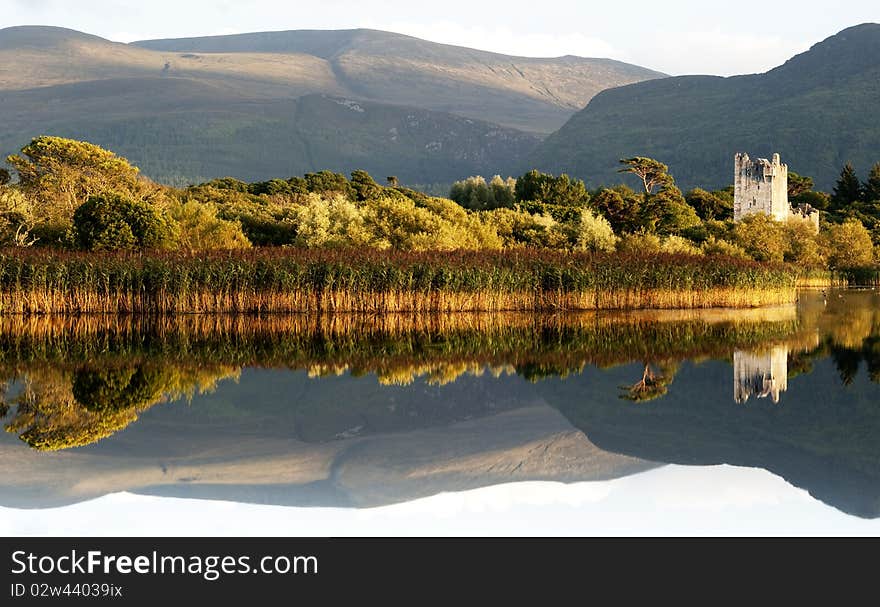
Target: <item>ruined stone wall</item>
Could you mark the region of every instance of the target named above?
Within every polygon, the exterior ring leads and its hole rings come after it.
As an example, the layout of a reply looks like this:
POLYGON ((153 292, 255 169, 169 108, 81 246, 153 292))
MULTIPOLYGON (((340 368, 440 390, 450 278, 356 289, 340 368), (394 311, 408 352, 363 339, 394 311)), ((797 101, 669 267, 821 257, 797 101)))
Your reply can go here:
POLYGON ((734 220, 739 222, 743 217, 756 213, 765 213, 780 221, 786 221, 790 213, 787 190, 787 166, 781 163, 779 154, 774 154, 772 162, 765 159, 750 160, 748 154, 740 153, 735 156, 734 197, 734 220))

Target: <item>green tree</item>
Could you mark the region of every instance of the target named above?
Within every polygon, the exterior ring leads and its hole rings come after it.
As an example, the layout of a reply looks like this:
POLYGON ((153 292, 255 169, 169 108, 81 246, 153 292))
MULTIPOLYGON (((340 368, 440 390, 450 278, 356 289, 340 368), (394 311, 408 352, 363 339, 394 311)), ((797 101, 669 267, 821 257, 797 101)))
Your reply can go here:
POLYGON ((880 201, 880 161, 872 166, 867 180, 864 185, 864 200, 867 202, 871 202, 880 201))
POLYGON ((720 220, 732 218, 733 214, 733 205, 731 200, 716 193, 707 191, 700 188, 695 188, 687 193, 685 197, 686 201, 695 211, 701 220, 720 220))
POLYGON ((382 195, 384 188, 377 183, 367 171, 361 170, 356 170, 351 173, 351 186, 355 193, 356 200, 361 201, 374 199, 382 195))
POLYGON ((515 192, 516 180, 511 177, 504 179, 499 175, 494 175, 489 185, 494 201, 494 208, 512 208, 516 201, 515 192))
POLYGON ((788 195, 790 199, 796 197, 801 194, 812 191, 814 186, 813 178, 800 175, 793 171, 788 171, 788 195))
POLYGON ((848 219, 841 224, 832 224, 827 226, 823 234, 827 246, 829 266, 834 269, 869 266, 873 261, 873 245, 870 233, 858 219, 848 219))
POLYGON ((678 188, 673 185, 667 187, 655 194, 646 195, 646 200, 641 212, 641 224, 645 230, 663 235, 679 234, 684 231, 700 224, 700 219, 695 211, 685 200, 678 188))
POLYGON ((794 205, 808 205, 819 210, 827 210, 830 204, 830 196, 824 192, 808 191, 807 192, 803 192, 790 199, 791 203, 794 205))
POLYGON ((74 239, 78 247, 87 250, 106 250, 144 248, 166 248, 174 245, 175 237, 172 224, 164 213, 159 212, 149 203, 132 199, 123 194, 109 193, 90 198, 75 211, 73 222, 74 239))
POLYGON ((574 223, 572 227, 573 245, 575 249, 580 250, 612 252, 615 248, 617 239, 610 224, 604 217, 594 214, 590 209, 584 209, 581 213, 578 221, 574 223))
POLYGON ((34 139, 21 150, 21 155, 10 156, 7 160, 17 171, 21 188, 24 194, 34 200, 38 214, 50 221, 68 223, 74 210, 91 196, 111 191, 126 193, 134 197, 141 188, 138 181, 138 169, 122 158, 111 152, 89 143, 56 137, 43 136, 34 139))
POLYGON ((646 195, 653 194, 657 188, 664 189, 673 185, 674 181, 668 170, 668 166, 656 160, 646 157, 633 157, 626 159, 621 159, 619 162, 625 166, 617 171, 620 173, 631 173, 639 177, 643 184, 646 195))
POLYGON ((11 179, 11 175, 10 175, 9 171, 3 168, 0 168, 0 187, 5 186, 10 183, 11 179))
POLYGON ((31 233, 36 224, 31 201, 22 194, 18 188, 5 186, 0 186, 0 246, 30 246, 39 239, 31 233))
POLYGON ((824 248, 824 244, 816 233, 812 223, 807 220, 797 217, 791 217, 784 226, 786 249, 784 253, 784 261, 797 264, 803 267, 817 268, 825 266, 827 262, 827 253, 824 248))
POLYGON ((211 203, 203 203, 192 200, 169 205, 168 212, 170 219, 174 222, 177 247, 187 251, 196 251, 216 249, 232 249, 249 248, 251 244, 243 232, 240 223, 223 219, 218 216, 217 207, 211 203))
POLYGON ((312 193, 325 194, 329 194, 338 193, 350 199, 354 199, 354 190, 345 175, 324 170, 316 173, 307 173, 304 178, 308 191, 312 193))
POLYGON ((786 248, 784 225, 774 220, 771 216, 764 213, 756 213, 747 216, 737 223, 733 233, 736 245, 740 246, 754 259, 758 261, 777 262, 783 262, 786 248))
POLYGON ((293 193, 292 187, 290 182, 282 179, 274 179, 267 181, 254 183, 249 185, 247 191, 253 194, 259 195, 263 194, 272 196, 273 195, 289 195, 293 193))
POLYGON ((516 180, 515 191, 515 199, 520 202, 529 202, 534 201, 563 206, 585 206, 591 199, 583 181, 571 178, 565 174, 557 176, 540 172, 536 170, 532 170, 516 180))
POLYGON ((639 228, 639 221, 642 204, 642 198, 625 185, 614 189, 602 188, 591 198, 591 207, 607 219, 617 234, 636 232, 639 228))
POLYGON ((833 208, 838 209, 842 209, 855 202, 859 202, 862 198, 862 185, 857 176, 852 164, 848 162, 844 167, 834 189, 831 200, 833 208))
POLYGON ((464 180, 454 182, 451 187, 449 197, 454 201, 463 207, 474 210, 484 210, 496 208, 494 197, 494 193, 482 176, 471 176, 464 180))

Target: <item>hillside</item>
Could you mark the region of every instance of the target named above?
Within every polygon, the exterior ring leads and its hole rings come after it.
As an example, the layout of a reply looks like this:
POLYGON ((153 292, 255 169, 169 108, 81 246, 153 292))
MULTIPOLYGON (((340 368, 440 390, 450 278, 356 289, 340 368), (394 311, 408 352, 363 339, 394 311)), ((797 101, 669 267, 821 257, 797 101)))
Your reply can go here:
POLYGON ((155 180, 178 185, 224 176, 258 180, 324 169, 346 172, 363 168, 380 177, 395 175, 407 184, 447 183, 471 174, 515 173, 523 165, 540 138, 530 133, 553 130, 600 88, 657 75, 650 71, 612 61, 571 58, 551 59, 521 59, 441 45, 399 35, 370 31, 285 32, 175 41, 152 41, 128 46, 60 27, 23 26, 0 30, 0 105, 3 111, 0 145, 2 157, 16 152, 34 136, 48 134, 87 140, 124 154, 155 180))
POLYGON ((658 72, 612 60, 573 57, 569 56, 549 59, 516 57, 436 43, 394 33, 362 29, 337 31, 285 31, 184 39, 140 41, 133 45, 168 53, 270 53, 275 56, 302 55, 318 58, 326 62, 347 94, 364 99, 454 113, 529 131, 547 133, 559 128, 571 114, 584 106, 595 94, 607 88, 663 76, 658 72))
POLYGON ((388 175, 396 175, 405 183, 448 183, 464 175, 514 169, 522 164, 540 139, 519 131, 443 113, 314 94, 287 100, 252 99, 216 83, 176 78, 152 77, 60 85, 25 91, 1 92, 0 101, 6 121, 0 133, 0 150, 8 155, 35 136, 43 133, 86 140, 113 150, 129 159, 151 178, 177 186, 203 181, 220 176, 230 176, 253 181, 326 169, 347 173, 363 168, 381 180, 388 175))
POLYGON ((590 185, 620 182, 616 171, 619 158, 637 155, 653 156, 667 163, 681 186, 723 187, 732 183, 732 158, 735 151, 747 151, 754 156, 768 156, 777 150, 792 170, 814 177, 819 188, 831 189, 843 163, 851 161, 863 175, 871 164, 880 159, 880 24, 864 24, 840 32, 767 73, 726 78, 702 76, 676 77, 635 84, 602 92, 536 150, 529 164, 546 170, 565 171, 587 180, 590 185))

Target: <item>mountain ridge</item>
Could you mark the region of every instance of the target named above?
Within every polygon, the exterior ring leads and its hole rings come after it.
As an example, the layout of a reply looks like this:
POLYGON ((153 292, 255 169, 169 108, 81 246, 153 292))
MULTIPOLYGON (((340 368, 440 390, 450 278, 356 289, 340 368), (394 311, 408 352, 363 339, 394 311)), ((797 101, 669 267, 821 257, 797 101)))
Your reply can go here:
POLYGON ((571 173, 595 185, 620 181, 616 173, 618 159, 638 155, 655 157, 668 165, 683 187, 725 187, 732 181, 732 156, 738 150, 765 157, 778 151, 793 171, 812 176, 820 188, 831 189, 843 163, 851 161, 863 172, 880 158, 880 131, 873 126, 880 122, 880 24, 864 24, 846 29, 763 74, 726 77, 708 76, 683 76, 637 83, 601 92, 584 108, 538 147, 529 164, 545 170, 571 173))

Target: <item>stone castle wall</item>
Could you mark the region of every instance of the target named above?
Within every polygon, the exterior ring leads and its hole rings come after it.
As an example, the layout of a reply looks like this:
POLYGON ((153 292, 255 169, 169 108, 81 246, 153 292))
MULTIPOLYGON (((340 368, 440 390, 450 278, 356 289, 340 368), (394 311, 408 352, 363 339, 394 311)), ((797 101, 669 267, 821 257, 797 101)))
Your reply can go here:
POLYGON ((790 213, 787 182, 788 174, 787 165, 781 163, 779 154, 774 154, 772 161, 764 159, 751 160, 744 152, 735 155, 734 198, 734 220, 738 221, 751 214, 765 213, 780 221, 786 221, 790 213))

